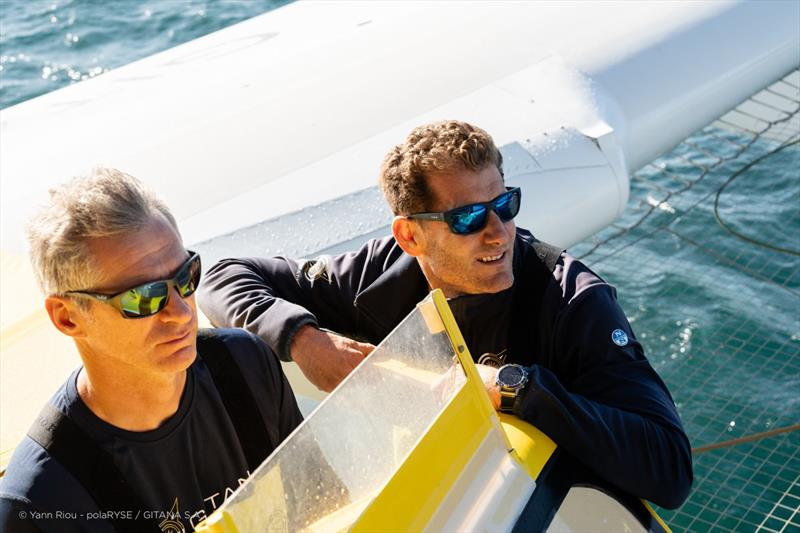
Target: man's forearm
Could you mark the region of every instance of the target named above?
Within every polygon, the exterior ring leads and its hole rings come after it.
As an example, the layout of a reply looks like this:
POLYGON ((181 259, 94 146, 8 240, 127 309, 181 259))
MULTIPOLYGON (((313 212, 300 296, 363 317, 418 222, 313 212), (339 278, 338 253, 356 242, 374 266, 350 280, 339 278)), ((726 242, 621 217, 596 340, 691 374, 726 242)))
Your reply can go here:
POLYGON ((283 361, 290 361, 290 344, 295 333, 303 326, 309 324, 316 324, 316 317, 304 307, 279 297, 280 290, 274 286, 273 280, 267 280, 254 264, 246 260, 226 259, 218 263, 211 268, 201 284, 198 300, 201 308, 214 326, 221 327, 241 327, 261 337, 278 355, 283 361))
POLYGON ((658 403, 643 401, 638 407, 641 412, 634 412, 600 403, 567 391, 552 373, 535 365, 530 374, 530 384, 515 408, 517 415, 536 426, 597 474, 631 494, 651 501, 663 507, 674 508, 680 505, 688 495, 692 480, 692 469, 690 445, 682 429, 669 420, 669 416, 658 403), (642 412, 652 409, 650 413, 642 412))

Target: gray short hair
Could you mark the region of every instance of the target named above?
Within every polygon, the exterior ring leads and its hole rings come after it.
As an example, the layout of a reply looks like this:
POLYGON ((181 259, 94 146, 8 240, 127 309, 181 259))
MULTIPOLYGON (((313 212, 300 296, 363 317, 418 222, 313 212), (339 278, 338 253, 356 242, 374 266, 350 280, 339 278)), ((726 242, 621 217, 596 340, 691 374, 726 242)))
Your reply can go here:
POLYGON ((51 190, 49 203, 31 219, 27 229, 31 261, 41 289, 47 295, 62 295, 69 290, 84 290, 91 287, 97 278, 96 268, 88 248, 88 239, 117 235, 143 228, 155 217, 162 214, 179 235, 176 222, 165 203, 133 176, 112 168, 98 167, 85 176, 77 177, 51 190))

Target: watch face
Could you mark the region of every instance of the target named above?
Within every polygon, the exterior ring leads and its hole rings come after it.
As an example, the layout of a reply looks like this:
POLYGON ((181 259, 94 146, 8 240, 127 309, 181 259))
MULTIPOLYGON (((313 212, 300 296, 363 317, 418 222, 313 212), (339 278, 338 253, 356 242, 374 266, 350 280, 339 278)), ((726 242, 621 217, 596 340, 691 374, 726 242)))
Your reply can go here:
POLYGON ((513 388, 517 387, 523 383, 525 379, 525 371, 521 366, 515 365, 507 365, 500 369, 497 379, 502 384, 507 387, 513 388))

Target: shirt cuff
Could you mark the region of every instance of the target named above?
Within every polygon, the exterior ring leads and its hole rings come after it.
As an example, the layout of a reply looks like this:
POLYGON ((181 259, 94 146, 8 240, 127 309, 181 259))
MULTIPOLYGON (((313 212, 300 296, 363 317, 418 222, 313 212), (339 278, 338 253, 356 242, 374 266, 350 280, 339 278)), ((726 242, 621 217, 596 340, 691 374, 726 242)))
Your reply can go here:
POLYGON ((286 336, 279 354, 280 359, 285 362, 292 362, 291 353, 291 345, 296 334, 303 326, 310 325, 318 327, 317 321, 312 316, 308 316, 303 318, 293 325, 286 336))
POLYGON ((514 402, 513 409, 512 407, 513 413, 521 419, 526 419, 523 415, 525 413, 525 409, 523 409, 523 405, 525 398, 532 390, 535 386, 531 378, 534 371, 534 367, 527 367, 528 375, 528 381, 523 389, 519 390, 514 402))

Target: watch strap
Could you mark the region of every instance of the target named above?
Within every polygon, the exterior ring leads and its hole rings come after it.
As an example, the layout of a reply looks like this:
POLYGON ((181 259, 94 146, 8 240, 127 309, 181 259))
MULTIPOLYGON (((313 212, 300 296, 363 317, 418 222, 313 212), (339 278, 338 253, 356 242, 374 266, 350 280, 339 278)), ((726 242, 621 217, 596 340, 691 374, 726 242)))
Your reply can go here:
POLYGON ((500 400, 499 411, 506 413, 512 413, 518 394, 518 390, 509 389, 505 389, 505 390, 501 388, 500 393, 500 400))

